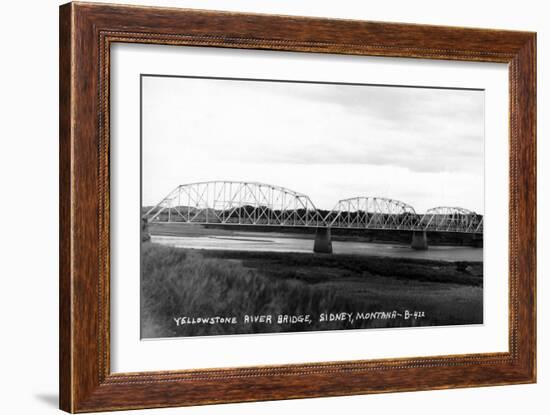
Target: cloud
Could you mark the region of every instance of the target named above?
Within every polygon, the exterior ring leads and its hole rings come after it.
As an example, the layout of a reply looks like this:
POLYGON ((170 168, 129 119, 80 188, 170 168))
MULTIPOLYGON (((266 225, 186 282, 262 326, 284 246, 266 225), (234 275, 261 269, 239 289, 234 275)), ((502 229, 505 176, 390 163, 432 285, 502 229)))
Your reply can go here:
MULTIPOLYGON (((295 175, 300 174, 311 182, 315 181, 326 187, 335 186, 322 172, 340 177, 339 192, 352 195, 351 188, 368 193, 373 186, 366 186, 365 182, 383 181, 389 194, 394 186, 385 178, 371 176, 375 174, 396 174, 402 182, 398 189, 413 188, 421 190, 415 197, 427 201, 426 191, 437 199, 435 192, 446 192, 445 185, 433 190, 428 182, 422 183, 418 177, 428 177, 432 182, 437 175, 444 175, 455 188, 454 193, 463 198, 479 201, 483 190, 484 91, 370 86, 360 86, 271 82, 145 77, 143 84, 143 118, 144 182, 156 179, 148 188, 159 187, 169 174, 188 177, 198 175, 188 169, 189 165, 201 171, 199 176, 210 179, 231 176, 232 171, 249 171, 246 180, 254 180, 263 174, 258 167, 277 172, 277 184, 296 181, 295 175), (351 176, 345 180, 340 171, 353 171, 357 176, 368 172, 371 177, 351 176), (463 189, 453 178, 468 178, 463 189), (317 176, 311 177, 308 172, 315 171, 317 176)), ((301 179, 304 193, 316 186, 301 179)))

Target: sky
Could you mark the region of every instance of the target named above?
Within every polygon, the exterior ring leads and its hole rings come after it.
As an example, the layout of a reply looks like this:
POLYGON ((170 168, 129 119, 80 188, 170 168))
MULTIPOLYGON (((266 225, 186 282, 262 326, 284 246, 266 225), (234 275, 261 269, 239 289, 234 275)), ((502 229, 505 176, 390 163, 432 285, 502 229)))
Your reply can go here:
POLYGON ((434 206, 460 206, 483 214, 484 146, 484 91, 476 90, 333 84, 144 76, 142 80, 142 197, 144 206, 154 205, 179 184, 213 180, 255 181, 282 186, 307 195, 319 209, 331 209, 341 199, 359 196, 374 196, 398 199, 413 206, 419 214, 434 206))

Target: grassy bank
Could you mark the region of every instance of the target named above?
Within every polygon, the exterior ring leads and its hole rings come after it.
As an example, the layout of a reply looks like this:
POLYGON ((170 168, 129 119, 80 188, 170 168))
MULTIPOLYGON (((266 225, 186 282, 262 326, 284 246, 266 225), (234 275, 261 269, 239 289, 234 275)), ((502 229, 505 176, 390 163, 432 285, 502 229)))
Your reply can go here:
POLYGON ((142 246, 142 336, 147 338, 189 335, 209 335, 268 332, 454 324, 482 323, 482 266, 477 263, 470 264, 384 258, 370 258, 349 256, 229 251, 193 251, 160 246, 146 242, 142 246), (416 319, 383 319, 375 318, 340 321, 320 321, 321 313, 349 313, 388 312, 395 310, 401 313, 405 310, 424 312, 424 317, 416 319), (237 324, 177 324, 173 318, 190 317, 236 316, 237 324), (278 315, 298 316, 310 314, 310 322, 274 324, 278 315), (272 316, 273 322, 243 322, 244 315, 272 316))

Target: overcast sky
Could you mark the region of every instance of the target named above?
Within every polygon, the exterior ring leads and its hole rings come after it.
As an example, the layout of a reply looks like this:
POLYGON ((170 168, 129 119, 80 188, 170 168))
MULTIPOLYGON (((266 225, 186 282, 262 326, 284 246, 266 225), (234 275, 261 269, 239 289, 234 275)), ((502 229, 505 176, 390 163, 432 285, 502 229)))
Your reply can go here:
POLYGON ((434 206, 459 206, 483 213, 484 91, 374 86, 152 77, 142 78, 143 127, 142 180, 144 205, 156 204, 170 191, 179 184, 208 180, 258 181, 286 187, 307 194, 318 208, 330 209, 341 199, 358 196, 379 196, 397 199, 410 204, 420 213, 434 206))

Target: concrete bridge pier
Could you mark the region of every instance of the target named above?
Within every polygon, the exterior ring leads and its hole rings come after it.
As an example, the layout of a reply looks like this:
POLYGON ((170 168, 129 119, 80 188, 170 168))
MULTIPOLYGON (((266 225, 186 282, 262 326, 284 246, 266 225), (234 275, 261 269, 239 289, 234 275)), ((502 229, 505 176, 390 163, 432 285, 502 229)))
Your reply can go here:
POLYGON ((325 253, 332 254, 332 249, 331 232, 330 228, 326 227, 317 227, 316 232, 313 251, 316 253, 325 253))
POLYGON ((413 231, 412 236, 412 238, 411 247, 416 250, 426 250, 428 249, 428 245, 427 232, 425 231, 413 231))

